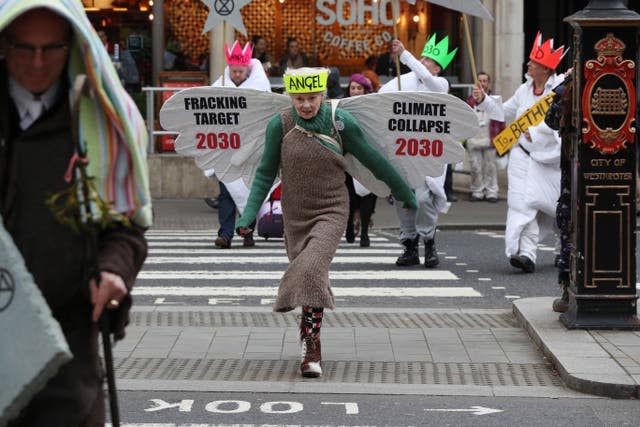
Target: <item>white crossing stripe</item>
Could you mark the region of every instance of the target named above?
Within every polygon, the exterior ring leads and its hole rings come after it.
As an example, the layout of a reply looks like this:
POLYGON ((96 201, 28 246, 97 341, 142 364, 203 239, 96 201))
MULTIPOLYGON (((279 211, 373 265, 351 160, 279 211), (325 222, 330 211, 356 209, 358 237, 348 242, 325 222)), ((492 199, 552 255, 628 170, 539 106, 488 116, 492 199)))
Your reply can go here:
MULTIPOLYGON (((214 255, 218 256, 231 255, 257 255, 282 254, 286 252, 284 246, 280 246, 268 249, 251 248, 229 249, 200 249, 178 248, 155 248, 151 247, 148 251, 150 255, 157 255, 161 254, 178 255, 182 254, 193 255, 214 255)), ((338 255, 359 255, 386 254, 384 250, 372 248, 361 248, 339 247, 337 251, 338 255)), ((390 249, 395 251, 401 247, 396 245, 390 249)), ((401 253, 399 251, 397 255, 401 253)))
MULTIPOLYGON (((159 249, 173 248, 177 247, 182 248, 196 247, 214 249, 220 254, 226 253, 229 249, 215 249, 213 239, 209 241, 194 241, 156 242, 150 241, 148 246, 152 249, 159 249)), ((263 249, 272 249, 281 248, 284 250, 284 242, 257 242, 255 247, 247 248, 243 247, 241 241, 232 244, 232 248, 245 252, 248 250, 263 249)), ((399 243, 386 242, 382 243, 374 242, 372 244, 372 248, 395 248, 400 249, 404 247, 399 243)), ((359 248, 359 244, 342 242, 339 247, 346 249, 355 249, 359 248)))
MULTIPOLYGON (((336 297, 481 297, 482 295, 471 287, 419 287, 415 288, 401 287, 332 287, 332 291, 336 297)), ((278 286, 262 287, 249 287, 243 286, 239 287, 227 286, 214 287, 210 286, 203 287, 157 286, 135 286, 132 291, 132 295, 163 296, 232 296, 236 297, 243 296, 276 297, 278 286)))
MULTIPOLYGON (((285 256, 276 256, 254 257, 225 256, 209 257, 204 256, 192 257, 183 256, 181 257, 151 256, 145 260, 145 264, 289 264, 289 259, 285 256)), ((377 257, 355 256, 349 257, 335 257, 331 264, 352 264, 357 263, 383 265, 395 265, 396 257, 381 256, 377 257)))
MULTIPOLYGON (((201 270, 183 271, 179 270, 155 271, 143 270, 138 275, 137 280, 176 280, 180 279, 191 280, 281 280, 284 271, 217 271, 201 270)), ((329 278, 333 280, 458 280, 458 277, 450 271, 442 270, 428 270, 424 269, 398 270, 393 270, 387 271, 381 270, 329 271, 329 278)))
MULTIPOLYGON (((166 240, 171 241, 183 240, 187 241, 192 240, 206 240, 213 241, 217 236, 216 234, 210 235, 187 235, 181 234, 179 235, 172 236, 166 235, 145 235, 145 238, 149 241, 153 243, 160 241, 166 240)), ((282 245, 284 241, 282 238, 278 239, 263 240, 259 237, 254 237, 255 241, 259 244, 260 243, 271 242, 280 242, 282 245)), ((389 238, 379 237, 374 237, 370 236, 370 241, 374 242, 378 242, 389 241, 389 238)), ((237 238, 241 243, 242 238, 238 236, 237 238)))

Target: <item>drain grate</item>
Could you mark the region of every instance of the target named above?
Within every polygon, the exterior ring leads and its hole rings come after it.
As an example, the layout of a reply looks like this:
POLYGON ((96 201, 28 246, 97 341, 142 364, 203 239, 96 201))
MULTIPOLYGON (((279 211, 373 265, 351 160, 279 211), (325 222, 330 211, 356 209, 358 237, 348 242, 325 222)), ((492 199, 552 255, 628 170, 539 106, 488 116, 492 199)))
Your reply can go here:
MULTIPOLYGON (((517 321, 509 310, 502 313, 370 313, 332 313, 324 317, 323 325, 331 327, 418 328, 514 328, 518 327, 517 321)), ((156 311, 152 312, 132 312, 131 325, 143 327, 293 327, 299 325, 299 319, 297 313, 285 313, 225 312, 203 311, 199 312, 189 311, 156 311)))
MULTIPOLYGON (((319 381, 334 383, 454 385, 500 386, 562 386, 562 381, 549 364, 472 363, 396 362, 339 361, 323 361, 323 375, 319 381)), ((288 382, 300 380, 298 371, 299 361, 293 360, 197 359, 128 358, 115 360, 116 375, 119 379, 128 380, 234 381, 265 381, 288 382)))

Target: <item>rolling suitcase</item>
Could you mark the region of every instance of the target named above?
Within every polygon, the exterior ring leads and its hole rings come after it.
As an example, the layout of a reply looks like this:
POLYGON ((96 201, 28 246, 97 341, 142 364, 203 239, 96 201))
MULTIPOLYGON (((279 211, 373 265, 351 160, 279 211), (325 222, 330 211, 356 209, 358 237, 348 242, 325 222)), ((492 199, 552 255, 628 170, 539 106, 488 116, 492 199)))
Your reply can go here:
POLYGON ((265 238, 265 239, 278 237, 283 237, 284 233, 284 225, 280 200, 281 188, 279 184, 272 192, 270 196, 261 207, 257 216, 257 221, 258 235, 265 238))

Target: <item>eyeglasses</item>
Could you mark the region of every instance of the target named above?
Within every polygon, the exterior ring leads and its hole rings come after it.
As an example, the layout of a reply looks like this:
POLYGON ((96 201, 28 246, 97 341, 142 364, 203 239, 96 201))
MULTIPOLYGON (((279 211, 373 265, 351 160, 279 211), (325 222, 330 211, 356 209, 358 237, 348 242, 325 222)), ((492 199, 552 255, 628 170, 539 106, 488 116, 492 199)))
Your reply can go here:
POLYGON ((62 58, 67 52, 69 47, 67 43, 54 43, 41 46, 35 46, 31 44, 16 42, 8 38, 6 38, 9 48, 16 59, 22 61, 31 61, 35 58, 37 53, 40 52, 42 56, 42 61, 47 62, 62 58))

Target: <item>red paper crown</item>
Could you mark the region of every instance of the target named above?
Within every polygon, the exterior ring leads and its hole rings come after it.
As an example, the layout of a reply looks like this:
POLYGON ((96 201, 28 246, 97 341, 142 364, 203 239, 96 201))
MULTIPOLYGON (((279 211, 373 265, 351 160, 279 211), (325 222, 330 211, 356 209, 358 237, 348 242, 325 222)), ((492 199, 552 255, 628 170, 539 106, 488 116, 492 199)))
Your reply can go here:
POLYGON ((553 39, 551 38, 542 43, 542 35, 539 30, 534 41, 532 49, 529 58, 533 61, 553 70, 555 70, 569 49, 564 50, 564 45, 555 50, 553 48, 553 39))
POLYGON ((235 40, 230 50, 228 44, 225 44, 225 53, 228 66, 249 66, 252 56, 252 46, 250 42, 247 43, 244 48, 241 47, 239 42, 235 40))

